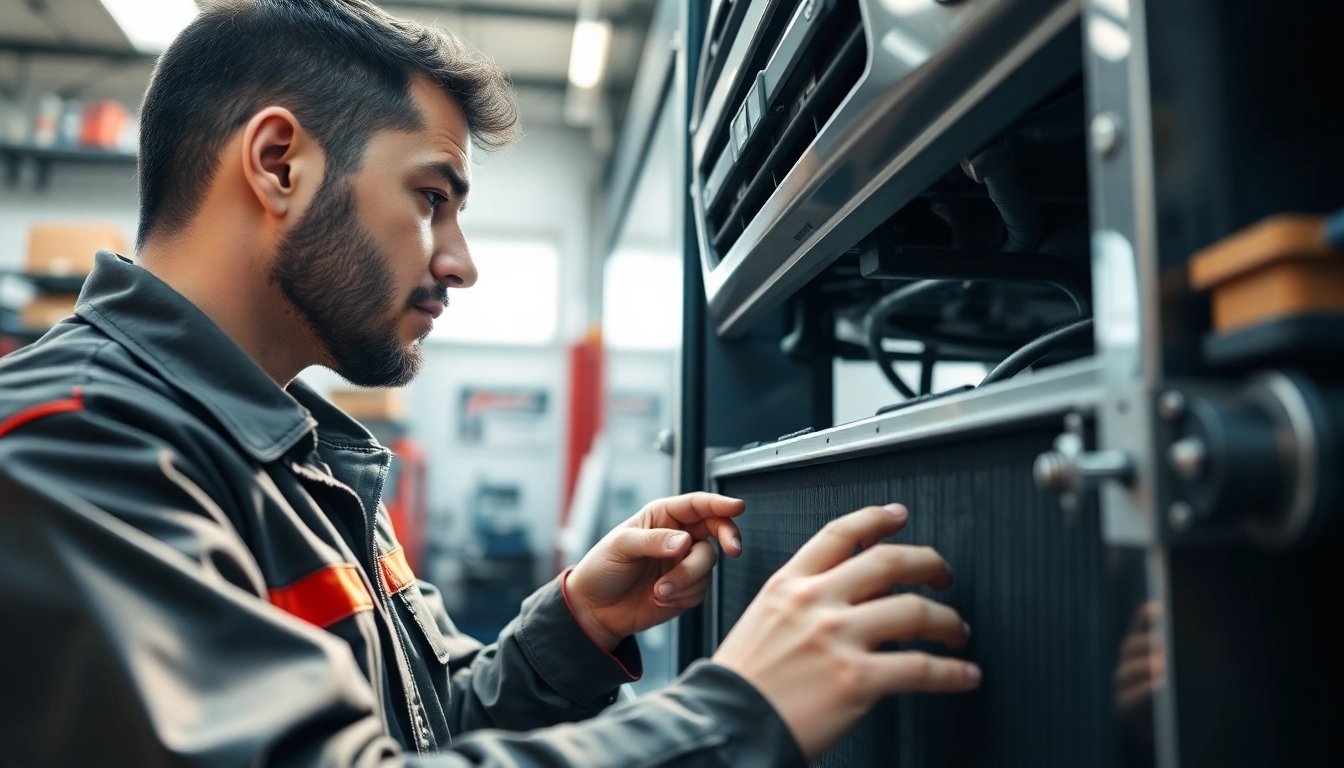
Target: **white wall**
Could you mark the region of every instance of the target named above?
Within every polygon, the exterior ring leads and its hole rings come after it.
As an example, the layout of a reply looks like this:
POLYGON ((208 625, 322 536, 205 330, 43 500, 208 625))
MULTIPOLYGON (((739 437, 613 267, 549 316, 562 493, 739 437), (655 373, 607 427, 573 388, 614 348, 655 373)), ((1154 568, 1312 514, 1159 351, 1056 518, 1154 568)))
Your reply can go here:
MULTIPOLYGON (((474 161, 471 197, 462 221, 469 243, 473 236, 506 237, 510 235, 539 235, 556 240, 560 248, 561 316, 559 326, 563 342, 582 338, 597 307, 590 287, 593 205, 602 163, 592 152, 585 134, 571 129, 555 128, 529 132, 515 147, 490 155, 478 152, 474 161)), ((508 269, 508 264, 477 263, 482 280, 488 280, 492 269, 508 269)))
POLYGON ((54 165, 48 185, 37 190, 32 178, 23 178, 17 186, 11 187, 0 180, 0 270, 23 268, 29 228, 32 224, 56 221, 105 222, 117 225, 129 244, 133 243, 137 219, 137 195, 134 166, 128 165, 54 165))

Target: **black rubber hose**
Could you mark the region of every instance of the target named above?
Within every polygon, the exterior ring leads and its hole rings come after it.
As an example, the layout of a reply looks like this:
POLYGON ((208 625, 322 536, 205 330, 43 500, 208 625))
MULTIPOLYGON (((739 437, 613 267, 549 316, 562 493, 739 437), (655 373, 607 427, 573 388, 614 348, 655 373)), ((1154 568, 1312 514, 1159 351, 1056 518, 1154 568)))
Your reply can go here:
POLYGON ((894 370, 892 357, 883 347, 884 334, 887 319, 908 302, 930 293, 955 284, 958 281, 936 280, 923 280, 907 284, 884 296, 875 303, 866 316, 867 332, 867 345, 870 354, 891 384, 906 398, 913 398, 917 396, 915 392, 894 370))
POLYGON ((1090 316, 1076 319, 1050 330, 1039 336, 1010 355, 989 372, 981 382, 980 386, 1011 378, 1054 351, 1070 343, 1086 337, 1092 332, 1093 320, 1090 316))

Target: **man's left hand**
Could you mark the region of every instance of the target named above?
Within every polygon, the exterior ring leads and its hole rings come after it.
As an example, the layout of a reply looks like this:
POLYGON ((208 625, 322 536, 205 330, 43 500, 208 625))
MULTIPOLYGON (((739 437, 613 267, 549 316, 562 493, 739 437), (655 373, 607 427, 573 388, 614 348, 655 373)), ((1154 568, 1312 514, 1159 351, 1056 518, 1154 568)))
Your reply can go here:
POLYGON ((718 558, 709 538, 717 539, 724 552, 735 558, 742 550, 739 530, 731 519, 744 511, 745 502, 715 494, 699 492, 652 501, 634 516, 611 531, 586 554, 568 575, 565 588, 572 610, 584 630, 600 645, 610 652, 624 638, 667 621, 701 602, 710 584, 710 573, 718 558))

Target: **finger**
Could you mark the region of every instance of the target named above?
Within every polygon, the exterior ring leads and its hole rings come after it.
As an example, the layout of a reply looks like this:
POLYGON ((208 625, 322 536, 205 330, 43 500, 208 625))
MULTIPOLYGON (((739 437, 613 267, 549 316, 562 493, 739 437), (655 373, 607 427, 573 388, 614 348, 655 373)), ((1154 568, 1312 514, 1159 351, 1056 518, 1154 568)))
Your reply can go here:
POLYGON ((1139 683, 1119 690, 1116 699, 1117 708, 1123 711, 1127 710, 1152 697, 1157 687, 1157 682, 1150 680, 1139 683))
POLYGON ((879 540, 900 530, 908 519, 908 510, 901 504, 890 504, 885 507, 871 506, 830 521, 820 531, 804 544, 778 572, 781 577, 814 575, 829 570, 848 559, 857 547, 873 545, 879 540))
POLYGON ((717 556, 713 546, 708 541, 699 541, 692 546, 689 553, 680 563, 661 578, 654 588, 655 599, 662 604, 670 602, 679 597, 678 593, 687 591, 692 585, 708 576, 716 562, 717 556))
POLYGON ((964 691, 976 688, 981 681, 981 669, 976 665, 969 662, 935 656, 921 652, 904 651, 871 654, 871 673, 868 678, 875 691, 885 694, 896 694, 908 692, 949 692, 964 691))
POLYGON ((663 528, 659 529, 623 528, 618 530, 611 540, 611 549, 613 556, 620 560, 631 562, 647 559, 668 559, 683 557, 690 547, 692 539, 691 535, 683 531, 663 528))
POLYGON ((1142 656, 1146 657, 1152 650, 1154 646, 1152 634, 1146 632, 1128 634, 1122 644, 1120 655, 1121 660, 1134 658, 1142 656))
POLYGON ((702 602, 712 583, 712 578, 708 575, 684 588, 677 590, 667 602, 658 601, 658 605, 665 608, 684 610, 694 607, 702 602))
POLYGON ((645 506, 645 512, 649 515, 652 527, 679 527, 692 525, 699 522, 740 515, 745 510, 745 504, 742 500, 705 492, 697 492, 678 496, 658 499, 645 506))
POLYGON ((736 557, 742 553, 742 547, 739 528, 734 522, 728 519, 719 518, 705 521, 707 526, 718 541, 724 552, 730 556, 736 557))
POLYGON ((912 593, 906 593, 869 601, 849 610, 847 629, 852 636, 872 648, 884 642, 918 640, 939 642, 954 648, 964 647, 969 642, 970 628, 955 610, 947 606, 912 593))
POLYGON ((939 590, 948 589, 952 584, 953 578, 951 570, 945 560, 932 548, 921 546, 878 544, 838 565, 822 577, 829 591, 837 597, 856 604, 889 593, 893 587, 923 585, 939 590))
POLYGON ((1117 668, 1114 677, 1114 683, 1118 691, 1122 690, 1153 678, 1151 660, 1145 655, 1144 657, 1128 659, 1117 668))

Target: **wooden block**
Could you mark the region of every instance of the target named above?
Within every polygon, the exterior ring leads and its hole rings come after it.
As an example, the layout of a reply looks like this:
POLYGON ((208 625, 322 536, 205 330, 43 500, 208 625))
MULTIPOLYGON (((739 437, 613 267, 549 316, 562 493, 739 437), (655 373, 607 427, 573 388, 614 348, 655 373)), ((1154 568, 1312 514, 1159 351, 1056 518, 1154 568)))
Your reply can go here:
POLYGON ((25 271, 31 274, 59 276, 84 275, 91 271, 97 250, 108 250, 119 253, 127 253, 128 245, 119 228, 111 224, 49 223, 45 224, 34 224, 30 229, 25 271))
POLYGON ((332 391, 329 397, 330 401, 354 419, 362 421, 369 420, 400 421, 404 416, 404 405, 400 389, 341 389, 332 391))
POLYGON ((1344 314, 1344 256, 1330 247, 1324 236, 1324 216, 1281 215, 1272 217, 1218 242, 1195 254, 1190 263, 1190 280, 1193 288, 1211 291, 1214 330, 1223 333, 1285 317, 1303 314, 1344 314))
POLYGON ((24 307, 20 314, 20 320, 23 327, 32 330, 47 330, 72 314, 78 297, 78 293, 49 293, 37 296, 24 307))

